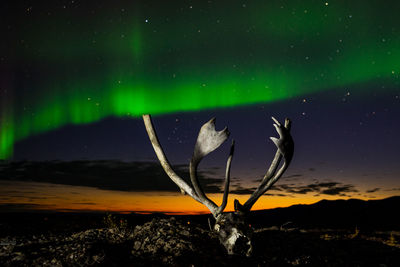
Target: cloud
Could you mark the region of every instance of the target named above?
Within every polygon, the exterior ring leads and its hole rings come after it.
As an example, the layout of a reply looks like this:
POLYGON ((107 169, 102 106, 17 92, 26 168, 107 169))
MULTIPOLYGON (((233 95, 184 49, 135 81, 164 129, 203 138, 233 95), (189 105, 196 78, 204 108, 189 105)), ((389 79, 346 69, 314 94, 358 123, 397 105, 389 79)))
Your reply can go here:
MULTIPOLYGON (((296 181, 300 179, 298 178, 303 176, 303 174, 294 174, 292 175, 287 176, 283 176, 279 179, 283 180, 292 181, 296 181)), ((263 175, 262 177, 255 179, 252 180, 253 183, 257 183, 257 184, 261 183, 261 182, 263 178, 263 175)))
POLYGON ((280 191, 285 191, 289 193, 302 194, 306 194, 310 192, 314 191, 314 190, 305 186, 303 187, 296 187, 288 185, 283 184, 276 188, 279 192, 279 188, 281 189, 280 191))
POLYGON ((321 191, 321 194, 331 195, 335 195, 346 196, 345 192, 359 192, 353 188, 355 187, 351 185, 342 185, 344 186, 335 187, 326 189, 321 191))
MULTIPOLYGON (((252 187, 244 188, 241 183, 236 183, 231 187, 230 192, 231 194, 244 195, 250 195, 254 193, 256 191, 257 187, 252 187)), ((273 196, 286 196, 285 194, 279 193, 271 193, 272 190, 271 188, 271 191, 267 191, 264 195, 273 196)), ((279 189, 275 191, 279 191, 281 189, 279 189)))
POLYGON ((42 205, 36 204, 22 203, 20 204, 8 203, 6 204, 0 204, 0 211, 3 212, 16 212, 30 210, 35 210, 35 209, 40 207, 41 208, 44 206, 42 205))
POLYGON ((304 176, 301 174, 292 174, 294 175, 285 176, 281 177, 287 179, 298 177, 304 176))
MULTIPOLYGON (((179 192, 179 188, 165 173, 161 166, 158 162, 136 162, 108 161, 102 160, 100 161, 73 161, 69 162, 59 161, 35 162, 13 162, 1 164, 0 180, 15 181, 44 182, 44 183, 94 187, 100 189, 139 192, 159 191, 160 192, 179 192)), ((359 192, 353 185, 336 182, 320 182, 316 181, 306 185, 293 182, 303 174, 294 174, 284 178, 288 183, 274 185, 268 192, 268 194, 278 196, 298 194, 303 195, 309 193, 316 195, 333 195, 342 196, 347 193, 359 192)), ((217 178, 216 174, 217 168, 204 169, 200 168, 198 171, 198 178, 203 191, 207 193, 223 193, 224 177, 217 178)), ((257 179, 256 185, 248 185, 233 177, 230 188, 230 193, 244 195, 252 194, 262 179, 257 179)), ((191 185, 189 171, 187 165, 175 165, 173 168, 177 174, 181 177, 189 184, 191 185)), ((375 191, 380 190, 376 187, 375 191)))
MULTIPOLYGON (((8 164, 3 164, 0 174, 0 180, 13 181, 28 181, 79 186, 86 186, 109 190, 132 191, 142 192, 149 191, 158 191, 179 192, 179 188, 175 184, 165 173, 161 166, 158 162, 132 162, 110 161, 76 161, 66 162, 62 161, 30 162, 11 162, 8 164)), ((214 178, 215 169, 207 170, 198 169, 198 175, 199 181, 204 191, 208 193, 220 193, 223 185, 223 179, 214 178)), ((189 171, 187 165, 177 165, 172 167, 177 174, 190 184, 189 171)))
POLYGON ((231 189, 230 192, 232 194, 244 195, 251 194, 256 190, 256 187, 248 188, 244 188, 240 186, 238 186, 234 189, 231 189))
POLYGON ((366 193, 372 193, 376 192, 380 190, 380 188, 375 188, 373 189, 367 190, 366 193))
POLYGON ((285 180, 296 181, 300 179, 298 178, 304 176, 301 174, 292 174, 294 175, 284 176, 282 177, 282 181, 283 179, 285 180))
MULTIPOLYGON (((168 192, 179 192, 179 188, 165 173, 161 166, 158 162, 132 162, 110 161, 73 161, 69 162, 57 161, 48 161, 46 162, 12 162, 4 167, 2 172, 0 172, 0 180, 13 181, 39 182, 46 183, 50 186, 57 184, 77 186, 85 186, 109 190, 114 190, 136 192, 147 192, 151 191, 168 192)), ((225 177, 217 178, 217 172, 218 168, 203 169, 199 168, 198 173, 198 179, 202 188, 205 193, 222 193, 224 184, 225 177)), ((255 191, 256 187, 248 187, 243 185, 239 178, 231 177, 230 193, 235 194, 246 195, 251 194, 255 191)), ((177 174, 181 177, 189 184, 191 185, 189 171, 187 165, 175 165, 173 168, 177 174)), ((15 190, 14 194, 20 193, 15 190)))
POLYGON ((275 185, 271 190, 281 191, 293 194, 301 194, 314 193, 318 195, 324 194, 327 195, 331 195, 346 196, 345 193, 351 193, 358 192, 354 185, 348 184, 344 184, 337 182, 317 182, 310 184, 306 185, 286 184, 275 185))
POLYGON ((384 191, 400 191, 400 187, 398 188, 385 189, 384 191))

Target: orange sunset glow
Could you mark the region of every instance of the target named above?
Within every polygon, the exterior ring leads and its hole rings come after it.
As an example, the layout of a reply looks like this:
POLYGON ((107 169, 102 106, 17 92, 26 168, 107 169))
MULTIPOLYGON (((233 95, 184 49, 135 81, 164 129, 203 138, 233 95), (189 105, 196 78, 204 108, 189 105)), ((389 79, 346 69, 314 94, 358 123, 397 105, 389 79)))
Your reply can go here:
MULTIPOLYGON (((160 212, 168 214, 202 214, 209 213, 208 209, 203 205, 195 201, 191 197, 171 192, 132 192, 105 190, 90 187, 62 185, 46 183, 28 182, 18 182, 0 181, 0 204, 4 204, 20 206, 30 210, 75 211, 98 212, 108 212, 128 213, 132 212, 141 213, 147 213, 160 212)), ((294 197, 282 196, 270 196, 266 195, 260 198, 255 205, 253 210, 268 209, 279 207, 286 207, 297 204, 311 204, 323 199, 337 199, 337 196, 314 196, 306 194, 294 197)), ((237 199, 242 203, 248 199, 249 195, 240 195, 230 194, 226 211, 233 211, 233 200, 237 199)), ((209 196, 215 203, 220 203, 222 198, 222 194, 209 194, 209 196)), ((383 199, 386 195, 376 196, 383 199)), ((368 199, 361 197, 357 197, 361 199, 368 199)), ((350 197, 345 197, 342 199, 347 199, 350 197)))

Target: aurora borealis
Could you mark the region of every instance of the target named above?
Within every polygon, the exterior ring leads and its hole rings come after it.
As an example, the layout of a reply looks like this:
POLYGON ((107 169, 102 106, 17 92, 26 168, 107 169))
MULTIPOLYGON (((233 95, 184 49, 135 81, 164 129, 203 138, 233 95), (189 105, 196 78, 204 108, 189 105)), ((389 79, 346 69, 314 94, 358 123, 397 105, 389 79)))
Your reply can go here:
MULTIPOLYGON (((309 136, 315 136, 319 148, 303 157, 295 167, 319 157, 316 153, 332 153, 328 157, 338 164, 355 161, 354 172, 360 181, 362 166, 380 168, 387 161, 390 178, 387 187, 396 187, 397 168, 393 167, 399 158, 393 151, 400 146, 398 140, 391 140, 400 132, 395 120, 399 110, 400 46, 400 20, 397 14, 400 4, 395 1, 278 1, 74 1, 4 1, 1 5, 2 26, 0 97, 0 160, 51 160, 55 146, 44 143, 57 135, 71 147, 81 143, 77 135, 67 140, 73 126, 84 135, 90 127, 106 129, 96 137, 96 147, 105 147, 98 153, 93 151, 88 159, 111 158, 130 160, 121 140, 134 143, 132 157, 141 160, 149 150, 142 152, 145 146, 150 147, 141 128, 131 132, 131 139, 143 138, 138 141, 116 137, 114 130, 125 131, 116 120, 138 121, 143 113, 149 113, 160 119, 161 129, 165 129, 168 119, 177 116, 176 121, 185 121, 183 136, 188 147, 180 149, 173 157, 180 163, 185 162, 191 149, 190 137, 195 136, 197 130, 190 127, 210 114, 221 114, 223 122, 229 121, 243 138, 255 129, 261 133, 270 126, 269 122, 247 130, 234 126, 244 123, 237 109, 243 109, 249 118, 261 118, 250 110, 268 109, 268 118, 277 110, 278 114, 295 116, 293 127, 308 127, 309 131, 301 129, 298 137, 299 147, 307 150, 309 136), (355 147, 363 147, 356 156, 350 152, 342 159, 337 150, 354 144, 344 138, 355 132, 360 141, 355 147), (375 158, 380 133, 387 150, 375 158), (362 129, 376 113, 382 114, 381 121, 362 129), (351 107, 341 110, 344 99, 351 107), (188 117, 196 117, 196 122, 190 121, 188 117), (40 149, 31 144, 36 143, 42 145, 40 149), (115 146, 117 151, 107 155, 115 146), (308 115, 320 113, 311 119, 308 115), (302 122, 308 118, 313 122, 302 122), (112 124, 115 129, 105 127, 112 124), (331 140, 326 144, 323 138, 331 140)), ((67 151, 63 146, 64 152, 57 152, 57 159, 79 159, 84 154, 67 151)), ((239 165, 244 168, 247 155, 239 156, 239 165)), ((321 175, 334 177, 327 167, 321 175)), ((379 182, 368 181, 369 187, 379 187, 379 182)), ((249 144, 245 153, 258 144, 249 144)), ((245 175, 241 167, 239 174, 245 175)))
POLYGON ((79 2, 75 1, 34 6, 7 3, 7 9, 17 15, 8 27, 7 34, 16 38, 8 40, 8 53, 2 57, 2 67, 14 72, 14 77, 2 77, 10 82, 3 89, 0 158, 11 158, 14 143, 31 136, 71 124, 93 123, 109 116, 138 116, 144 113, 159 114, 270 102, 338 87, 375 81, 383 81, 397 85, 400 68, 400 42, 395 2, 382 6, 379 1, 326 2, 322 1, 294 1, 289 4, 284 1, 242 3, 218 2, 187 2, 177 1, 173 3, 138 1, 109 3, 79 2))

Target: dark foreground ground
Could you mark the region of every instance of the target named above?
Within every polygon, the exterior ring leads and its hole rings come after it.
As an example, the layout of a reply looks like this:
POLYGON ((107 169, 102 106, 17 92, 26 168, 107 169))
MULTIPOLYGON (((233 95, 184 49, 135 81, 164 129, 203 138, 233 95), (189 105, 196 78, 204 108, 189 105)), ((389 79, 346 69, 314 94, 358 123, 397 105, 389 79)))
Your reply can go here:
POLYGON ((374 230, 357 227, 340 228, 300 227, 292 223, 288 223, 272 226, 262 227, 260 222, 256 223, 253 239, 254 252, 252 257, 227 256, 217 237, 210 233, 208 229, 207 216, 126 215, 54 213, 50 214, 2 213, 0 221, 0 266, 86 266, 90 265, 115 266, 157 266, 161 265, 196 266, 381 266, 400 266, 400 232, 395 230, 374 230))

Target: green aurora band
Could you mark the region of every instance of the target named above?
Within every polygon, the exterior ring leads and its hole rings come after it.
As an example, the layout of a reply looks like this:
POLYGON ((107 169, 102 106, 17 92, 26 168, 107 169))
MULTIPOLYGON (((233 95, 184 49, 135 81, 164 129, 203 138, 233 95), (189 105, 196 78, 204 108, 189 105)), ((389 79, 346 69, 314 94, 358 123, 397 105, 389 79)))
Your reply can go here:
MULTIPOLYGON (((396 17, 394 7, 380 7, 379 0, 359 8, 358 3, 326 4, 320 1, 295 1, 289 6, 284 6, 281 1, 269 3, 258 2, 252 6, 245 7, 230 5, 228 14, 223 11, 223 6, 208 10, 206 2, 183 13, 178 4, 165 6, 155 10, 140 2, 131 8, 134 12, 112 25, 103 22, 104 12, 89 21, 82 19, 77 22, 63 23, 71 18, 66 15, 58 14, 57 27, 46 27, 50 21, 36 18, 20 29, 25 38, 24 45, 17 47, 19 59, 34 65, 39 78, 18 85, 26 91, 18 94, 18 100, 2 102, 0 133, 0 159, 12 158, 14 143, 29 137, 71 124, 83 124, 92 123, 110 116, 124 117, 128 116, 137 117, 145 113, 162 114, 271 102, 331 89, 376 82, 398 86, 400 67, 400 35, 396 30, 400 24, 396 17), (208 11, 206 20, 203 13, 208 11)), ((116 10, 111 9, 112 18, 120 18, 116 10)))

